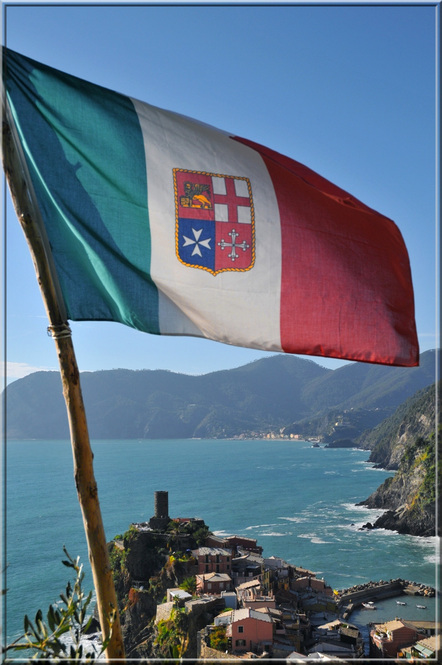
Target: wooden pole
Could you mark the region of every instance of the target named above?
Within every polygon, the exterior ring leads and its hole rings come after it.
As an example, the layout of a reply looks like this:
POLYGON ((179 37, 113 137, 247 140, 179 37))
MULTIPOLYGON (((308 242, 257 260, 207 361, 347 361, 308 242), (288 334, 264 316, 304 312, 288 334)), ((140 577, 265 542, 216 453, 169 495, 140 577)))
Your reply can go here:
POLYGON ((47 240, 27 168, 9 111, 5 104, 3 119, 3 166, 17 216, 25 234, 34 264, 38 281, 50 324, 49 331, 54 339, 58 356, 63 390, 68 416, 74 465, 74 475, 79 502, 81 507, 96 595, 103 641, 111 637, 105 653, 108 662, 124 661, 125 656, 116 596, 93 468, 93 459, 80 383, 80 377, 73 346, 72 339, 57 278, 54 270, 47 240))

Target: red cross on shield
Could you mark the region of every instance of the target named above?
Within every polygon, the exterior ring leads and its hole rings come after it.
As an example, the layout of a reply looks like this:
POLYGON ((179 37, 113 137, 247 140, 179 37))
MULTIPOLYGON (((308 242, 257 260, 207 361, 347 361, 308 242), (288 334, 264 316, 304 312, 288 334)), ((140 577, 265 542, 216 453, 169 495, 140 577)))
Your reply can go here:
POLYGON ((253 267, 255 256, 255 228, 254 209, 250 181, 245 177, 225 175, 180 169, 174 169, 175 204, 176 212, 176 256, 185 266, 206 270, 214 275, 227 271, 247 271, 253 267))

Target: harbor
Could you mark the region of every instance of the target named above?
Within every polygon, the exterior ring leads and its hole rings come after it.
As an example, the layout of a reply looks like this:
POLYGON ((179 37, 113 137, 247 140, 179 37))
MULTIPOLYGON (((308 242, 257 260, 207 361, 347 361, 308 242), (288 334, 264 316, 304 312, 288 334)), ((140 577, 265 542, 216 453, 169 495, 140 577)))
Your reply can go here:
POLYGON ((427 609, 427 599, 434 599, 436 594, 435 589, 430 586, 397 578, 398 579, 387 581, 371 582, 361 585, 357 585, 348 589, 338 592, 337 602, 342 614, 342 618, 348 619, 354 611, 361 608, 371 610, 378 609, 376 604, 383 600, 396 597, 401 599, 396 601, 398 611, 409 604, 414 606, 417 611, 427 609), (405 596, 410 598, 410 602, 404 599, 405 596))

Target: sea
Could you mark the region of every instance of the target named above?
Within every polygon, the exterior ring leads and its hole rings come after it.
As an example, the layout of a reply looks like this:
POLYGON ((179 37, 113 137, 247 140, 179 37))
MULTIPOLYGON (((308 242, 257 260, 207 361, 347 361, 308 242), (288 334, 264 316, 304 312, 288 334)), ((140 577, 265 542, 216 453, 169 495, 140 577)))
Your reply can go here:
MULTIPOLYGON (((374 521, 381 512, 358 506, 393 472, 377 469, 368 461, 369 452, 357 449, 335 449, 295 440, 98 440, 92 441, 95 474, 107 540, 127 531, 131 523, 147 521, 154 513, 154 491, 168 491, 170 517, 201 517, 213 533, 220 535, 235 534, 255 538, 264 550, 264 556, 277 556, 294 565, 308 568, 335 589, 344 589, 361 583, 399 578, 438 587, 438 548, 436 538, 415 537, 384 530, 360 530, 363 524, 374 521)), ((6 627, 7 642, 11 642, 22 633, 24 614, 34 617, 39 608, 45 615, 50 604, 59 601, 59 594, 64 592, 71 571, 60 563, 64 557, 63 546, 84 564, 86 591, 93 588, 81 513, 75 489, 70 441, 65 440, 7 441, 5 491, 6 627)), ((426 610, 415 608, 420 599, 407 598, 407 606, 398 606, 395 598, 379 603, 376 611, 359 611, 352 616, 353 623, 366 624, 400 617, 429 621, 438 620, 438 599, 425 599, 426 610)))

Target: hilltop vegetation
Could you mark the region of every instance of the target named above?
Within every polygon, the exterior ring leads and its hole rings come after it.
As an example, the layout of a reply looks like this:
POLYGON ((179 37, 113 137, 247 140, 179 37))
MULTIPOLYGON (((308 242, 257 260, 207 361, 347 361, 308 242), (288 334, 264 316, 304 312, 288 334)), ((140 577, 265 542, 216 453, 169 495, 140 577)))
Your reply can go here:
MULTIPOLYGON (((436 532, 436 514, 441 514, 441 505, 436 509, 436 498, 441 497, 440 486, 437 494, 437 482, 440 482, 442 466, 440 435, 436 437, 436 386, 432 385, 425 390, 420 391, 412 398, 398 408, 395 414, 372 431, 361 437, 365 444, 373 447, 370 459, 385 468, 397 469, 397 473, 388 479, 366 500, 360 505, 387 510, 374 524, 374 528, 385 528, 408 534, 423 536, 434 536, 436 532)), ((439 383, 437 411, 440 412, 440 381, 439 383)))
POLYGON ((419 391, 400 405, 392 415, 373 429, 365 432, 357 438, 356 442, 359 447, 371 450, 370 461, 385 469, 394 470, 398 469, 399 463, 408 447, 412 446, 418 437, 428 438, 434 432, 436 416, 436 386, 433 384, 428 387, 419 391))
MULTIPOLYGON (((224 438, 243 436, 260 436, 271 431, 337 438, 344 430, 334 431, 337 422, 351 427, 351 439, 355 438, 365 429, 376 425, 416 391, 433 383, 435 379, 435 351, 428 351, 421 355, 420 366, 415 368, 403 368, 351 363, 336 370, 325 369, 315 362, 288 355, 275 355, 238 368, 199 376, 192 376, 160 370, 116 370, 82 373, 81 380, 91 438, 121 439, 224 438)), ((69 434, 59 372, 37 372, 10 384, 7 389, 7 437, 16 439, 68 438, 69 434)))

